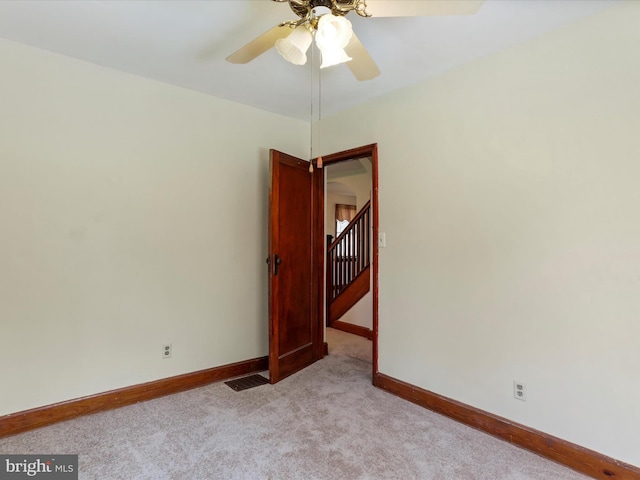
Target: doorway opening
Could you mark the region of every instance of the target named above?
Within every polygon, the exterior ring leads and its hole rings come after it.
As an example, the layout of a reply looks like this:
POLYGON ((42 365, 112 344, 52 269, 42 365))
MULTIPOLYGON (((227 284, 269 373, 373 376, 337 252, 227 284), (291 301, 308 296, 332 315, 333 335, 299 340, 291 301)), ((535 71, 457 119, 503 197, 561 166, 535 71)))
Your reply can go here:
POLYGON ((321 319, 325 328, 325 339, 328 353, 344 354, 371 363, 373 378, 377 372, 378 292, 378 191, 378 168, 377 145, 373 144, 330 155, 324 157, 323 199, 317 203, 323 210, 325 247, 323 254, 324 259, 323 278, 318 283, 323 286, 321 319))

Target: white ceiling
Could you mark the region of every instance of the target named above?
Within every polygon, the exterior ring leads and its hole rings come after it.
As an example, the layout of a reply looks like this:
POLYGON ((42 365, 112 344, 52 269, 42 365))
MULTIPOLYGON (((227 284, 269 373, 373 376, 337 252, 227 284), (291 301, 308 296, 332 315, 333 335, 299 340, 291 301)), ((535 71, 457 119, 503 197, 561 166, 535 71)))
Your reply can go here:
POLYGON ((326 167, 327 173, 326 177, 329 182, 344 177, 364 174, 371 171, 371 160, 370 156, 365 158, 355 159, 331 164, 326 167))
MULTIPOLYGON (((311 66, 299 67, 287 63, 272 49, 248 65, 232 65, 224 60, 229 54, 280 22, 297 18, 286 3, 275 3, 269 0, 211 0, 205 1, 173 0, 2 0, 0 4, 0 37, 34 46, 101 65, 250 105, 262 109, 305 120, 311 118, 311 66)), ((323 117, 372 98, 415 83, 459 65, 513 45, 614 5, 621 0, 487 0, 477 15, 458 17, 362 18, 352 13, 348 15, 359 37, 381 69, 382 75, 368 82, 357 82, 344 64, 323 70, 321 76, 323 117)))

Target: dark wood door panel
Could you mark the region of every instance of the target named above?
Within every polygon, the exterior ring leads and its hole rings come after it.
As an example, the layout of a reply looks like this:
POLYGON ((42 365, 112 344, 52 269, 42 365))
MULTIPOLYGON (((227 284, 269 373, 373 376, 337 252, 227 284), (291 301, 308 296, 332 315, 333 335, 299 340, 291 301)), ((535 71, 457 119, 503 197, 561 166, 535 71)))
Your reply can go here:
POLYGON ((280 321, 286 329, 286 335, 280 334, 279 347, 281 352, 289 352, 311 342, 311 326, 309 320, 311 309, 311 202, 311 176, 308 171, 308 165, 291 165, 281 162, 280 169, 279 198, 280 206, 278 255, 281 261, 278 272, 280 287, 279 291, 280 313, 280 321))
POLYGON ((314 267, 313 220, 314 175, 309 172, 309 162, 275 151, 271 151, 271 167, 269 241, 270 269, 269 273, 270 381, 274 383, 314 362, 318 357, 318 316, 314 311, 317 307, 316 271, 314 267))
POLYGON ((310 343, 286 354, 279 359, 279 369, 281 378, 285 378, 291 374, 296 372, 303 368, 313 363, 317 360, 314 350, 314 345, 310 343))

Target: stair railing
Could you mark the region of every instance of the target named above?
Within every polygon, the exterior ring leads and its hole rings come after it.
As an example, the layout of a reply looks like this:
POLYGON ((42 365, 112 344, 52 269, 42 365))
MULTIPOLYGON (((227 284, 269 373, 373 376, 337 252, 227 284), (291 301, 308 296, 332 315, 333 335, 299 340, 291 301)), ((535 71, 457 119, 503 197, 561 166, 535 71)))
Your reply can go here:
POLYGON ((342 233, 328 246, 327 255, 327 303, 329 304, 339 296, 359 274, 369 266, 370 262, 370 200, 363 207, 356 215, 342 233))

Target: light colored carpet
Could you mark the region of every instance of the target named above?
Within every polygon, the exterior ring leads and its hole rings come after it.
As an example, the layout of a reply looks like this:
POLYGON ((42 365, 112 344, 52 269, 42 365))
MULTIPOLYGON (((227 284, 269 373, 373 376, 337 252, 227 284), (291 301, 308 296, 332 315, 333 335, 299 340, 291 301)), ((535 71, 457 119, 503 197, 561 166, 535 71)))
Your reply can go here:
POLYGON ((326 327, 326 338, 328 345, 328 350, 330 355, 343 355, 362 360, 371 364, 372 362, 372 341, 366 339, 366 338, 345 332, 332 328, 326 327))
POLYGON ((587 477, 426 410, 371 386, 370 364, 343 355, 331 355, 276 385, 265 385, 238 393, 220 383, 112 411, 91 415, 0 440, 0 453, 80 453, 80 479, 130 480, 265 479, 335 479, 514 480, 583 480, 587 477))

